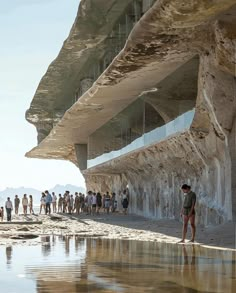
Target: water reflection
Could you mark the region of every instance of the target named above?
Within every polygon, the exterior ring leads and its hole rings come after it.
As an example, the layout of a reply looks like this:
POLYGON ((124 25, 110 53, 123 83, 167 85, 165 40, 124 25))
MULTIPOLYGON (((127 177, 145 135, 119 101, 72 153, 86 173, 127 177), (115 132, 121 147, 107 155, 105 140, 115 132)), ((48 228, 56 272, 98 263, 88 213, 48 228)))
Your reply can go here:
POLYGON ((50 255, 51 249, 51 237, 49 236, 43 236, 41 237, 42 245, 42 254, 44 257, 48 257, 50 255))
MULTIPOLYGON (((236 292, 235 262, 236 257, 234 252, 226 251, 209 250, 193 245, 174 245, 132 241, 128 241, 93 239, 83 239, 79 237, 63 236, 58 237, 53 235, 42 237, 41 249, 37 247, 6 247, 7 266, 12 265, 8 273, 13 275, 11 277, 14 281, 14 266, 21 264, 21 274, 26 276, 24 282, 30 282, 35 285, 30 292, 102 292, 172 292, 178 293, 209 292, 236 292), (12 254, 13 248, 16 253, 12 254)), ((21 291, 21 280, 17 280, 17 288, 21 291)), ((4 278, 4 272, 0 278, 4 278)))
POLYGON ((6 249, 6 262, 9 269, 11 268, 12 253, 12 246, 7 246, 6 249))

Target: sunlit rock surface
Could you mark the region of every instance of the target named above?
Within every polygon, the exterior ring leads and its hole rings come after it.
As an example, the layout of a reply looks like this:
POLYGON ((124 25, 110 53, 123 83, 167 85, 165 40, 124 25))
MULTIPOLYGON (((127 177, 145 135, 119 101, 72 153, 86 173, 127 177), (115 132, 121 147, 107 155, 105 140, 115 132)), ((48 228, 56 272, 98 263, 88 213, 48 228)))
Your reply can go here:
POLYGON ((28 157, 63 159, 71 161, 82 169, 89 189, 105 191, 112 190, 118 194, 128 186, 130 193, 130 210, 135 213, 149 217, 178 219, 182 203, 181 184, 185 182, 191 184, 198 196, 197 210, 198 222, 204 225, 222 223, 236 218, 236 127, 235 115, 236 100, 235 65, 236 5, 235 0, 189 1, 179 0, 153 1, 152 7, 143 9, 148 1, 87 1, 81 2, 77 19, 58 57, 50 66, 40 84, 30 107, 26 114, 27 120, 35 125, 38 131, 39 145, 27 154, 28 157), (150 105, 144 118, 151 130, 171 121, 186 112, 195 108, 195 115, 191 126, 151 144, 99 165, 86 169, 87 159, 92 159, 104 152, 119 149, 124 142, 123 136, 119 136, 120 125, 129 125, 131 141, 142 134, 142 107, 135 104, 137 99, 144 101, 145 106, 150 105), (122 31, 127 40, 123 49, 119 47, 124 43, 115 34, 122 31), (119 55, 114 59, 108 54, 110 48, 119 55), (95 137, 97 142, 91 153, 90 144, 95 137), (127 24, 136 23, 130 34, 127 24), (137 113, 141 118, 134 123, 135 116, 131 113, 137 113), (88 146, 88 157, 85 150, 79 146, 88 146), (104 64, 103 69, 93 64, 104 64), (107 146, 102 141, 108 141, 107 146))

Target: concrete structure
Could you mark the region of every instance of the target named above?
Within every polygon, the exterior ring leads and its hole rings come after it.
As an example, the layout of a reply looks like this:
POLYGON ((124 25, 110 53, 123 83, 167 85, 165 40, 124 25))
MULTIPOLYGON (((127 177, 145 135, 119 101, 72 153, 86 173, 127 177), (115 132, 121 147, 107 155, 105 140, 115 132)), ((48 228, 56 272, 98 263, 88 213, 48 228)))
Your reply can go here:
POLYGON ((132 212, 149 217, 162 218, 179 218, 179 213, 182 203, 182 196, 179 188, 183 182, 188 182, 198 194, 198 222, 204 225, 222 223, 236 218, 236 157, 235 120, 236 100, 235 65, 236 5, 235 0, 190 0, 127 0, 123 1, 85 0, 80 3, 79 12, 70 34, 57 58, 49 67, 48 71, 41 81, 25 118, 37 128, 39 145, 28 153, 28 157, 60 159, 70 160, 80 168, 85 177, 88 189, 103 191, 112 190, 118 194, 128 186, 130 193, 130 208, 132 212))

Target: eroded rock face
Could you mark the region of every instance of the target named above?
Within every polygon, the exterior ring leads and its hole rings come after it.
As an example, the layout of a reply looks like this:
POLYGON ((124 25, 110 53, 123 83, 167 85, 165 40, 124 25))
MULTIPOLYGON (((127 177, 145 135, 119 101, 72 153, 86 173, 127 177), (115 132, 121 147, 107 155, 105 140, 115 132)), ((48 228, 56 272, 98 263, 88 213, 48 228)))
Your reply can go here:
MULTIPOLYGON (((128 184, 131 198, 130 208, 132 212, 150 217, 161 218, 179 218, 182 201, 180 186, 185 182, 189 183, 198 195, 198 222, 204 225, 221 223, 236 218, 236 123, 235 119, 236 107, 235 58, 236 38, 236 4, 234 0, 191 1, 175 0, 157 0, 154 5, 135 26, 123 50, 92 86, 65 114, 62 119, 47 136, 53 123, 47 120, 47 115, 43 111, 36 117, 39 128, 39 134, 46 137, 28 156, 46 158, 67 159, 77 164, 81 157, 75 151, 74 144, 87 144, 90 136, 133 102, 144 92, 145 100, 151 104, 162 118, 166 122, 176 117, 176 108, 182 103, 182 109, 186 109, 186 100, 193 105, 196 97, 195 116, 191 128, 166 139, 161 142, 84 171, 88 189, 99 191, 114 190, 118 195, 128 184), (181 91, 177 93, 178 85, 166 82, 171 74, 197 55, 199 55, 198 91, 193 99, 195 91, 182 71, 183 78, 179 78, 181 91), (160 85, 160 89, 156 96, 148 95, 149 90, 160 85), (184 87, 184 81, 188 81, 189 87, 184 87), (44 128, 42 123, 46 123, 44 128)), ((55 85, 55 81, 49 69, 49 84, 43 83, 41 87, 46 90, 49 85, 55 85)), ((83 5, 92 5, 90 1, 84 1, 79 14, 86 18, 86 10, 83 5)), ((30 112, 33 118, 36 103, 40 100, 37 95, 30 112)), ((71 84, 68 92, 72 93, 77 88, 71 84)), ((64 88, 58 91, 62 96, 68 91, 64 88)), ((57 92, 52 94, 55 101, 57 92)), ((191 75, 196 79, 197 72, 191 75)), ((38 95, 43 92, 40 88, 38 95)), ((62 60, 67 59, 61 55, 62 60)), ((63 60, 62 67, 66 65, 63 60)))
MULTIPOLYGON (((202 43, 202 50, 200 54, 200 65, 199 70, 198 93, 196 104, 196 114, 190 130, 145 149, 143 149, 84 172, 89 189, 102 190, 113 190, 119 195, 127 185, 129 188, 131 201, 130 208, 132 212, 155 218, 172 218, 179 219, 179 213, 181 209, 183 197, 179 187, 185 182, 189 183, 198 195, 197 210, 197 222, 203 225, 219 224, 235 218, 236 214, 235 171, 235 159, 236 155, 235 140, 236 87, 235 76, 235 32, 229 23, 219 19, 212 24, 213 43, 202 43), (101 173, 110 174, 105 176, 101 173)), ((235 17, 234 10, 231 10, 235 17)))

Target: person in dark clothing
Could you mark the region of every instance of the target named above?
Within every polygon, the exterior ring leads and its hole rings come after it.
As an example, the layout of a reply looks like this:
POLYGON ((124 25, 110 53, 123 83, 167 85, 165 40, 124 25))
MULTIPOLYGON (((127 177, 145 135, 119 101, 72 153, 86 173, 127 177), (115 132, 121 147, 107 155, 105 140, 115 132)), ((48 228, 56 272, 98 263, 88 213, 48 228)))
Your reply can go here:
POLYGON ((102 206, 102 197, 100 193, 98 192, 96 196, 97 200, 97 213, 98 215, 102 206))
POLYGON ((178 243, 184 243, 185 241, 187 230, 189 220, 190 221, 191 227, 192 236, 190 241, 188 242, 194 242, 195 240, 196 229, 195 222, 195 209, 196 199, 196 195, 192 190, 191 192, 191 187, 186 184, 184 184, 181 188, 184 194, 184 198, 183 205, 181 212, 181 216, 183 220, 182 238, 180 242, 178 243))

